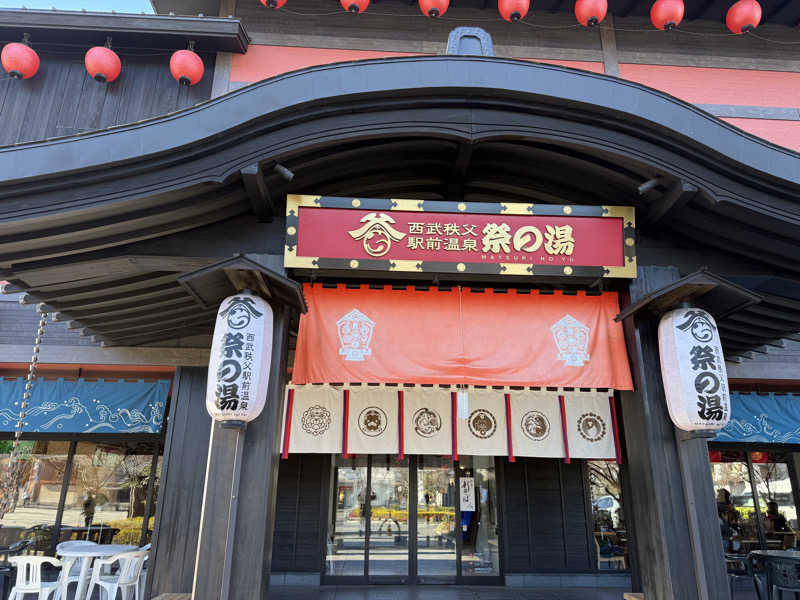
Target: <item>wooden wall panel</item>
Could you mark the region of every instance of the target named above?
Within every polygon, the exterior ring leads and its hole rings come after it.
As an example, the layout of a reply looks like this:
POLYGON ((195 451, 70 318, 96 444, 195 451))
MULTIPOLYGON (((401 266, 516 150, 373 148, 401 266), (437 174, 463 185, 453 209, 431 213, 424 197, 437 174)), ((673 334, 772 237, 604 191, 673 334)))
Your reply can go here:
POLYGON ((518 459, 513 463, 504 464, 505 504, 503 515, 503 521, 505 525, 505 554, 505 571, 511 573, 527 572, 531 571, 529 508, 526 503, 519 500, 527 498, 526 459, 518 459))
POLYGON ((230 80, 236 82, 255 82, 284 73, 312 66, 348 61, 381 58, 389 58, 420 55, 413 53, 349 50, 339 50, 323 48, 314 48, 279 46, 251 45, 246 54, 232 56, 230 80))
POLYGON ((297 454, 281 461, 279 471, 273 544, 272 572, 320 572, 322 556, 327 530, 324 506, 329 487, 331 466, 330 455, 304 455, 297 454))
POLYGON ((747 132, 762 138, 775 144, 800 152, 800 121, 791 121, 764 119, 730 118, 723 118, 723 120, 747 132))
POLYGON ((619 65, 621 77, 664 91, 683 100, 694 103, 787 107, 796 106, 797 97, 800 92, 800 73, 773 71, 746 70, 700 67, 690 67, 623 63, 619 65))
POLYGON ((201 82, 191 87, 180 86, 172 77, 168 67, 170 52, 155 51, 137 57, 120 51, 123 67, 119 78, 110 84, 96 82, 88 76, 83 63, 83 52, 72 49, 57 53, 38 48, 41 60, 40 72, 32 79, 19 81, 6 77, 0 78, 0 119, 3 123, 0 133, 0 145, 4 145, 64 136, 134 122, 186 108, 210 98, 215 58, 211 55, 203 55, 206 72, 201 82))
POLYGON ((504 468, 505 486, 504 520, 506 524, 505 547, 505 569, 506 573, 586 571, 592 570, 592 554, 589 547, 589 536, 582 463, 577 461, 567 465, 556 459, 518 458, 515 463, 506 464, 504 468))

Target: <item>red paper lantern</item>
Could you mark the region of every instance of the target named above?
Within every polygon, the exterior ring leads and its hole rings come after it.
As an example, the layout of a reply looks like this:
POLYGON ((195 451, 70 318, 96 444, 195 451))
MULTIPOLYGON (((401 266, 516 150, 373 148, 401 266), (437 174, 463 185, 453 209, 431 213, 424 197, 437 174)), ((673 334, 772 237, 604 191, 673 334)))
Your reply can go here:
POLYGON ((419 5, 423 14, 430 17, 441 17, 446 13, 449 7, 449 0, 419 0, 419 5))
POLYGON ((728 9, 726 16, 726 24, 730 31, 736 34, 740 34, 754 30, 760 23, 762 15, 762 10, 761 6, 757 0, 739 0, 728 9))
POLYGON ((521 20, 525 17, 530 7, 530 0, 498 0, 498 8, 501 15, 505 20, 512 22, 521 20))
POLYGON ((263 5, 268 8, 274 9, 278 9, 284 6, 287 0, 260 0, 263 5))
POLYGON ((356 14, 358 14, 365 11, 369 5, 369 0, 340 0, 342 7, 347 11, 356 14))
POLYGON ((769 454, 766 452, 751 452, 751 462, 755 464, 764 464, 769 462, 769 454))
POLYGON ((4 46, 0 55, 0 63, 13 79, 28 79, 34 76, 38 71, 40 64, 40 60, 37 53, 29 46, 24 43, 18 43, 14 42, 4 46))
POLYGON ((106 46, 97 46, 89 49, 85 56, 85 65, 87 70, 91 77, 98 81, 106 83, 110 83, 117 79, 121 71, 122 64, 118 55, 110 48, 106 46))
POLYGON ((709 453, 709 459, 711 463, 718 463, 722 462, 722 453, 723 452, 719 451, 710 450, 709 453))
POLYGON ((607 0, 576 0, 574 10, 576 18, 581 25, 586 26, 594 26, 603 21, 606 15, 608 7, 607 0))
POLYGON ((191 50, 179 50, 174 52, 170 60, 170 71, 174 79, 183 85, 189 86, 194 85, 200 81, 204 74, 204 65, 200 56, 191 50))
POLYGON ((652 6, 650 13, 651 21, 656 28, 660 30, 668 30, 677 27, 683 19, 685 9, 683 0, 656 0, 652 6))

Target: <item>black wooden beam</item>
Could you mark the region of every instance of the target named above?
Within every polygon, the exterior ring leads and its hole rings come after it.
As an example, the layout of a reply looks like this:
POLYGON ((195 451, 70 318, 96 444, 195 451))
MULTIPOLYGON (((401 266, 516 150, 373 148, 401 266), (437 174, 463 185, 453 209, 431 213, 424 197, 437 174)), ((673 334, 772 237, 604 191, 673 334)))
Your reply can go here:
POLYGON ((108 35, 112 36, 114 48, 133 48, 175 50, 186 48, 190 40, 196 41, 197 52, 223 52, 246 53, 250 39, 240 20, 232 18, 95 13, 71 11, 41 10, 16 10, 0 9, 0 40, 20 40, 24 32, 30 33, 32 43, 38 47, 48 44, 102 45, 108 35))
POLYGON ((647 211, 644 221, 648 225, 655 225, 664 219, 669 220, 669 216, 684 207, 698 192, 698 187, 680 180, 677 180, 670 186, 665 194, 660 198, 654 201, 647 211))
POLYGON ((260 222, 271 222, 275 214, 275 206, 265 181, 264 175, 260 165, 257 162, 244 168, 240 172, 244 187, 254 211, 260 222))
POLYGON ((714 0, 696 0, 692 10, 686 15, 687 20, 694 20, 699 18, 703 16, 706 12, 713 4, 714 0))
POLYGON ((800 312, 795 312, 783 311, 778 308, 761 305, 748 307, 748 312, 749 312, 785 322, 787 329, 797 326, 800 330, 800 312))
POLYGON ((452 201, 462 201, 464 194, 464 185, 473 151, 473 145, 470 143, 462 143, 459 147, 453 164, 447 186, 447 198, 452 201))

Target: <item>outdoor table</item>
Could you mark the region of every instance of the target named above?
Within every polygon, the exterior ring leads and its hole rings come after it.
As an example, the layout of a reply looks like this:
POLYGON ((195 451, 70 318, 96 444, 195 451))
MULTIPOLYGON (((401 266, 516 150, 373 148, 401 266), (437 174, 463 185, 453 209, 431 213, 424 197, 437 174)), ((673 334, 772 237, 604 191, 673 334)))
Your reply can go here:
MULTIPOLYGON (((794 550, 755 550, 749 553, 750 558, 767 562, 771 559, 788 559, 800 563, 800 551, 794 550)), ((770 579, 769 573, 769 569, 766 569, 767 573, 766 590, 766 596, 768 600, 771 600, 772 596, 772 586, 776 583, 770 579)))
POLYGON ((104 558, 125 552, 133 551, 139 548, 134 545, 110 544, 97 545, 93 546, 87 546, 70 549, 66 549, 59 553, 59 556, 66 557, 77 557, 81 559, 81 564, 80 573, 75 596, 75 600, 83 600, 86 594, 89 581, 89 569, 94 558, 104 558))

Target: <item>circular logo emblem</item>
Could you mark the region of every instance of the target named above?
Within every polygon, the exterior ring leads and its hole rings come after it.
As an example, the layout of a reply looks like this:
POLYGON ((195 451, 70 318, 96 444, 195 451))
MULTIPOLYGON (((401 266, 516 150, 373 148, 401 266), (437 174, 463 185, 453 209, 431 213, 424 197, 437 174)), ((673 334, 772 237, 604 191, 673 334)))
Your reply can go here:
POLYGON ((606 425, 603 419, 597 414, 589 412, 581 415, 577 422, 577 428, 582 438, 590 442, 596 442, 604 438, 606 434, 606 425))
POLYGON ((384 411, 377 407, 368 407, 361 412, 358 422, 361 432, 367 436, 374 437, 381 435, 385 431, 387 424, 387 417, 384 411))
POLYGON ((310 435, 317 436, 323 435, 329 428, 332 420, 330 411, 323 407, 318 405, 314 405, 306 410, 302 415, 301 424, 303 430, 310 435))
POLYGON ((526 413, 522 416, 521 426, 523 433, 529 438, 534 441, 541 441, 547 438, 550 432, 550 422, 542 412, 533 410, 526 413))
POLYGON ((484 409, 475 409, 470 415, 468 421, 468 425, 471 432, 474 436, 480 439, 489 439, 495 432, 497 427, 495 417, 488 411, 484 409))
POLYGON ((421 437, 430 438, 441 430, 442 422, 440 415, 435 410, 427 408, 421 408, 414 413, 412 420, 415 432, 421 437))

